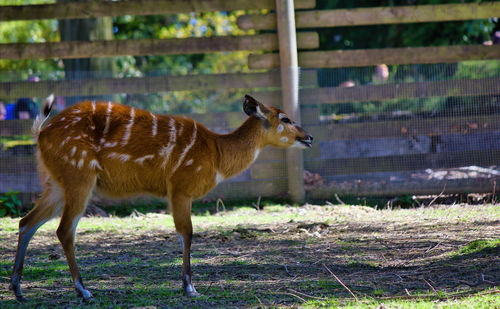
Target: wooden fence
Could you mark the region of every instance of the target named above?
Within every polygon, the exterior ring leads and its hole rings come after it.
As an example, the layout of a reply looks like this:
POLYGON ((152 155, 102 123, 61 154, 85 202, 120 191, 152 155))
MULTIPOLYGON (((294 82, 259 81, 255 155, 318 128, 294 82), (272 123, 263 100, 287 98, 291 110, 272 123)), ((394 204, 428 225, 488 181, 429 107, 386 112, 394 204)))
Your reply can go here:
MULTIPOLYGON (((453 80, 355 86, 350 88, 323 87, 319 85, 316 71, 307 69, 372 66, 382 63, 399 64, 454 63, 467 60, 500 59, 500 45, 487 46, 479 45, 375 49, 364 50, 320 51, 317 32, 297 32, 298 66, 303 67, 299 97, 302 107, 300 117, 304 126, 315 138, 315 146, 304 154, 304 169, 322 176, 323 182, 305 185, 310 198, 329 198, 335 194, 374 195, 424 194, 445 192, 490 192, 500 175, 495 169, 484 170, 480 168, 498 165, 500 148, 494 141, 500 137, 500 116, 496 114, 485 115, 376 120, 354 123, 328 123, 320 121, 317 105, 435 97, 500 96, 500 76, 468 80, 453 80), (447 169, 459 174, 479 173, 485 177, 442 178, 432 171, 447 169)), ((274 69, 284 65, 276 51, 283 53, 281 34, 269 33, 277 27, 276 3, 284 0, 225 1, 221 0, 187 1, 181 0, 144 0, 138 5, 136 1, 63 3, 25 6, 3 6, 0 10, 0 22, 12 20, 86 18, 106 16, 165 14, 188 12, 270 9, 270 14, 245 15, 239 18, 238 24, 241 29, 267 30, 250 36, 193 38, 182 39, 31 43, 27 44, 0 44, 0 59, 107 57, 122 55, 183 54, 248 50, 265 52, 249 55, 248 67, 260 71, 250 73, 129 78, 86 79, 75 81, 10 82, 0 83, 0 98, 8 99, 23 96, 44 97, 51 93, 63 96, 88 96, 121 93, 148 93, 164 91, 232 90, 247 89, 264 102, 274 104, 283 100, 283 77, 274 69)), ((500 16, 500 2, 493 2, 329 10, 314 10, 315 0, 295 0, 295 24, 297 29, 346 26, 487 19, 500 16)), ((248 198, 262 196, 285 196, 290 193, 290 169, 286 166, 298 163, 285 160, 285 151, 267 148, 250 169, 234 179, 221 184, 211 193, 212 197, 248 198)), ((16 189, 28 192, 39 190, 32 145, 8 148, 0 151, 0 191, 16 189)), ((192 116, 214 130, 226 131, 236 127, 244 118, 244 113, 219 113, 192 116)), ((27 134, 31 124, 25 121, 0 122, 0 136, 27 134)))

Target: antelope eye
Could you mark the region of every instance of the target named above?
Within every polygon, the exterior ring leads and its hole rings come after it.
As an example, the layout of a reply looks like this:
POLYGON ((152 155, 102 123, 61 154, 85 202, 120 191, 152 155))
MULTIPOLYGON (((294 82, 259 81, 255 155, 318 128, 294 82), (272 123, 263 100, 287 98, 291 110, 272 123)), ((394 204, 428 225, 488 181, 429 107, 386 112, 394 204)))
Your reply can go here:
POLYGON ((290 124, 291 123, 290 119, 285 117, 286 118, 282 118, 281 120, 283 123, 290 124))

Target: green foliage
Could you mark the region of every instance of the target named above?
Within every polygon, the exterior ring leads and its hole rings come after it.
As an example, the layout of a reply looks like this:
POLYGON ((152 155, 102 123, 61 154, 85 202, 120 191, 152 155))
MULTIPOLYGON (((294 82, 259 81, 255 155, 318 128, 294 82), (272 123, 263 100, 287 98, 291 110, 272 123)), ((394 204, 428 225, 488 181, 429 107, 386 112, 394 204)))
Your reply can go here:
POLYGON ((17 191, 10 191, 2 195, 0 195, 0 217, 10 216, 15 217, 22 215, 21 214, 21 210, 22 204, 18 197, 19 192, 17 191))

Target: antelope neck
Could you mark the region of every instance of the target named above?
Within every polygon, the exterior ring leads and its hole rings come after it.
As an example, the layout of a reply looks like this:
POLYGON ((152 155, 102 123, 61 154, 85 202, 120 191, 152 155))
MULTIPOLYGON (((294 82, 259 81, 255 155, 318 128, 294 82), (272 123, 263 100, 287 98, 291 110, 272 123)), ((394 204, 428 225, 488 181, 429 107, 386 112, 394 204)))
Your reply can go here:
POLYGON ((240 173, 251 165, 254 161, 256 157, 256 153, 264 147, 262 140, 263 136, 263 130, 261 121, 255 117, 250 116, 241 126, 231 133, 217 136, 216 141, 219 156, 217 164, 217 169, 226 179, 240 173))

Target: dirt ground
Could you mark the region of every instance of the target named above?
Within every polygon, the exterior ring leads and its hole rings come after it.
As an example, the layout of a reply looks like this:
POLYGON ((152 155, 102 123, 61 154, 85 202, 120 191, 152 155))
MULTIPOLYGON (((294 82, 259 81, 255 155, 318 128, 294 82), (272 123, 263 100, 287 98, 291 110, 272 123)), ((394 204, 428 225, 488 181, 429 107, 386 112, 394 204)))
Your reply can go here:
MULTIPOLYGON (((186 299, 182 294, 180 279, 181 265, 181 252, 170 216, 159 214, 136 215, 132 218, 83 218, 78 230, 77 254, 84 281, 96 298, 92 306, 100 307, 125 306, 183 307, 187 305, 223 307, 296 306, 307 302, 334 299, 340 303, 353 301, 352 293, 359 299, 409 298, 430 295, 439 299, 498 289, 500 282, 500 217, 497 205, 453 205, 405 210, 381 210, 360 206, 322 206, 306 205, 301 207, 275 206, 260 211, 246 209, 193 218, 195 229, 193 252, 193 281, 198 291, 205 296, 195 299, 186 299)), ((82 304, 73 291, 64 257, 54 232, 57 223, 51 223, 37 233, 29 247, 23 284, 25 294, 31 301, 26 306, 36 304, 46 306, 73 306, 82 304)), ((0 304, 14 307, 15 299, 7 289, 17 238, 16 220, 0 219, 0 304)))

